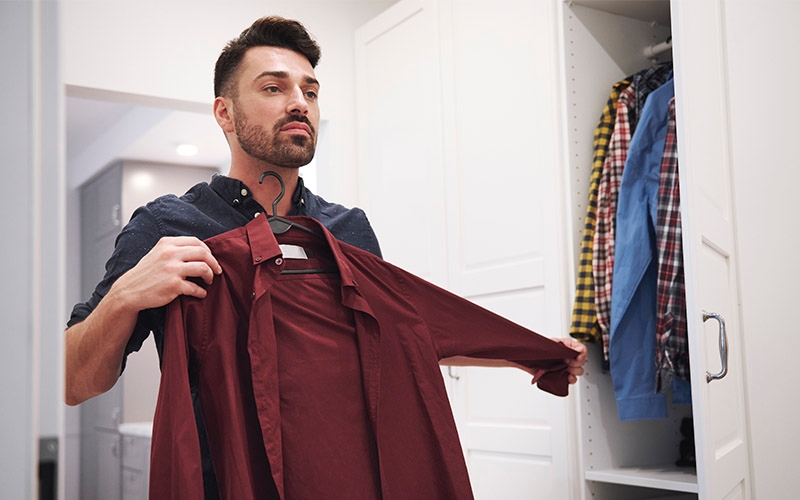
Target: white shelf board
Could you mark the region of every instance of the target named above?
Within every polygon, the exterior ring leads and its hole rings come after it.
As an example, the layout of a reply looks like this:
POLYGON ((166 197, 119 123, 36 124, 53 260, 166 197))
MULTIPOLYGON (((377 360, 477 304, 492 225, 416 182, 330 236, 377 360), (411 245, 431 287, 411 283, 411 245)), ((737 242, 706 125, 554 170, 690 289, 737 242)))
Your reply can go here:
POLYGON ((581 5, 614 14, 642 20, 648 22, 656 22, 664 26, 670 27, 670 0, 563 0, 567 3, 581 5))
POLYGON ((630 467, 611 469, 585 471, 585 479, 588 480, 659 489, 692 493, 699 493, 695 469, 685 468, 679 468, 675 466, 650 466, 648 467, 630 467))

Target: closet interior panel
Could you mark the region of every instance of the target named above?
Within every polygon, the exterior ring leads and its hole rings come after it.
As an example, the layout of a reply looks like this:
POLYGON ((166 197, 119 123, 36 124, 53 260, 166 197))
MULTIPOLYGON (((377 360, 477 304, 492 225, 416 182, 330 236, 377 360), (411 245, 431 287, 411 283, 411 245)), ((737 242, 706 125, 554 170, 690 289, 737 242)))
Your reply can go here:
MULTIPOLYGON (((589 182, 592 168, 594 132, 613 85, 624 78, 648 67, 671 60, 669 50, 653 56, 652 50, 670 38, 670 1, 563 1, 561 8, 565 92, 566 140, 565 162, 568 169, 570 226, 574 265, 577 270, 589 194, 589 182)), ((669 416, 665 419, 620 422, 610 374, 602 366, 602 346, 591 342, 587 374, 581 380, 579 410, 579 434, 585 498, 600 499, 655 498, 696 499, 698 490, 695 468, 678 467, 674 464, 680 456, 681 421, 692 414, 691 405, 670 405, 669 416)))
MULTIPOLYGON (((607 7, 615 4, 632 5, 642 2, 629 1, 617 2, 594 2, 586 0, 580 2, 564 2, 562 10, 564 45, 565 84, 567 100, 567 138, 570 190, 573 214, 572 221, 573 247, 577 263, 583 231, 592 162, 593 134, 602 110, 606 103, 614 83, 656 62, 668 60, 669 54, 664 54, 654 60, 645 55, 645 50, 664 41, 670 34, 670 26, 610 13, 590 6, 597 4, 607 7)), ((668 20, 669 2, 643 2, 649 4, 657 3, 661 8, 653 11, 659 18, 668 20)))

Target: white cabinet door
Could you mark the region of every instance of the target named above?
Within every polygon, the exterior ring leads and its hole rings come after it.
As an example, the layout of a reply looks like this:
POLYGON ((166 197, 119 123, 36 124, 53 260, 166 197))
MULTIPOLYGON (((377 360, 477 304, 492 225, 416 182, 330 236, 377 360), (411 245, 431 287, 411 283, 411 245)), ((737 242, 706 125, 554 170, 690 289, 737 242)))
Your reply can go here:
POLYGON ((739 55, 729 50, 722 1, 677 0, 672 2, 674 53, 676 64, 676 95, 685 255, 693 404, 700 498, 710 500, 750 498, 749 458, 743 359, 743 341, 739 319, 739 291, 733 193, 733 158, 730 131, 732 104, 728 90, 728 65, 739 55), (723 370, 720 339, 723 318, 726 330, 727 376, 716 380, 707 381, 707 371, 717 375, 723 370), (717 313, 721 319, 704 321, 704 312, 717 313))
MULTIPOLYGON (((469 1, 439 0, 440 9, 445 73, 446 158, 448 186, 448 285, 456 293, 533 330, 552 336, 567 336, 562 329, 563 305, 560 300, 564 284, 559 267, 560 220, 559 216, 560 128, 560 91, 558 75, 557 18, 554 3, 523 0, 469 1)), ((567 452, 566 400, 547 394, 530 385, 530 377, 516 369, 464 368, 452 399, 476 498, 514 500, 539 499, 562 500, 570 497, 567 452)))
POLYGON ((436 6, 434 0, 406 0, 395 5, 383 14, 356 31, 356 57, 360 203, 365 209, 378 236, 385 259, 442 287, 446 278, 445 254, 444 166, 443 161, 441 75, 436 6))
MULTIPOLYGON (((529 328, 558 335, 562 317, 558 248, 559 100, 555 12, 549 4, 519 0, 478 1, 404 0, 356 31, 361 202, 365 206, 381 242, 386 259, 529 328)), ((517 369, 479 368, 453 368, 449 388, 476 499, 569 499, 565 401, 530 386, 530 376, 517 369)))

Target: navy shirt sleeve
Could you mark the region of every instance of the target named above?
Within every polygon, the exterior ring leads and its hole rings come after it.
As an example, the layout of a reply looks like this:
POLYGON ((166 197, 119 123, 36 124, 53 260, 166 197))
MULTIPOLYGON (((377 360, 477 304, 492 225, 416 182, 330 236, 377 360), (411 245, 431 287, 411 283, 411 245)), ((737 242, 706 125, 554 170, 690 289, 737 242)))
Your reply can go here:
MULTIPOLYGON (((151 250, 162 236, 157 221, 149 207, 140 207, 133 215, 130 222, 125 226, 117 238, 114 250, 106 265, 106 269, 104 277, 96 287, 89 300, 74 306, 68 325, 71 326, 84 320, 97 306, 101 300, 108 292, 113 284, 119 277, 137 264, 141 258, 151 250)), ((158 310, 146 310, 141 312, 130 339, 126 347, 123 362, 123 370, 125 365, 125 360, 130 352, 138 351, 152 329, 157 328, 159 318, 163 313, 159 314, 158 310)))

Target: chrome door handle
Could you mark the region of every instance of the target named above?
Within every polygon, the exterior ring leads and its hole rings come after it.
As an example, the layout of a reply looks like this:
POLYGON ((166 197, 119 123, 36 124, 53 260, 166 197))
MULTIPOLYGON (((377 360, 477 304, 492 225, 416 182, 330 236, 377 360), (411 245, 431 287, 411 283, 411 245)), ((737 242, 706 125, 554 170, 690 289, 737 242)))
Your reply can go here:
POLYGON ((715 319, 719 324, 719 349, 721 361, 721 369, 717 374, 712 374, 707 371, 706 376, 707 383, 724 378, 727 374, 728 370, 728 363, 727 336, 725 322, 724 318, 720 315, 716 313, 710 313, 703 310, 703 322, 704 322, 711 318, 715 319))

